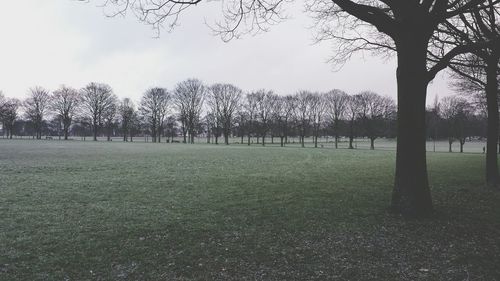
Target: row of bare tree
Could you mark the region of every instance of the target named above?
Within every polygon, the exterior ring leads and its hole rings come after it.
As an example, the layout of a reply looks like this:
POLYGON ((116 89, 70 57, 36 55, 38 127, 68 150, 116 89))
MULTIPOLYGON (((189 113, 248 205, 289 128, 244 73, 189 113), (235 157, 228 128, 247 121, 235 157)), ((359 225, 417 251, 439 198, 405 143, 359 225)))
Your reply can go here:
MULTIPOLYGON (((306 137, 312 137, 314 146, 318 148, 318 137, 332 136, 337 149, 340 136, 347 136, 349 148, 353 148, 354 137, 361 136, 368 138, 373 150, 375 139, 382 137, 395 137, 396 107, 394 100, 366 90, 356 95, 349 95, 339 89, 323 93, 300 91, 293 95, 280 96, 266 89, 245 93, 239 88, 230 84, 204 85, 199 79, 188 79, 178 84, 173 91, 158 87, 149 89, 144 93, 137 108, 129 97, 119 100, 107 84, 90 83, 79 91, 64 85, 52 93, 40 87, 30 89, 28 98, 22 102, 0 96, 1 113, 0 118, 7 136, 13 137, 15 123, 18 118, 18 109, 23 108, 25 119, 31 124, 33 136, 40 140, 44 127, 46 134, 63 135, 66 140, 70 134, 81 135, 92 134, 95 141, 99 135, 106 135, 108 140, 113 136, 121 135, 124 141, 131 141, 134 135, 150 135, 152 142, 161 142, 162 136, 169 142, 180 135, 185 143, 192 143, 199 134, 206 136, 208 142, 219 143, 219 138, 223 136, 225 144, 229 144, 230 137, 241 137, 240 143, 252 144, 251 138, 256 137, 258 144, 265 145, 268 136, 274 144, 274 138, 279 138, 280 146, 285 146, 290 136, 298 138, 304 148, 306 137)), ((484 132, 476 129, 484 126, 485 110, 462 97, 454 96, 437 101, 427 112, 428 138, 437 139, 447 138, 451 149, 453 142, 459 141, 461 153, 467 138, 474 136, 484 136, 484 132)))
POLYGON ((95 140, 104 133, 109 138, 117 133, 115 128, 119 127, 125 141, 135 133, 142 131, 150 134, 153 142, 161 142, 161 136, 177 136, 176 127, 185 142, 193 143, 196 136, 203 132, 209 140, 214 137, 216 144, 220 136, 224 136, 224 142, 228 145, 231 135, 247 136, 249 146, 251 136, 259 137, 259 143, 266 144, 266 136, 279 137, 284 146, 290 133, 298 135, 303 146, 305 136, 312 136, 316 147, 321 132, 325 126, 331 126, 337 143, 340 133, 341 122, 348 123, 350 129, 348 134, 351 148, 355 132, 355 122, 359 121, 363 123, 367 135, 373 141, 385 131, 386 121, 395 119, 395 104, 393 100, 368 91, 351 96, 340 90, 335 90, 322 94, 305 91, 300 91, 294 95, 281 96, 267 90, 260 90, 245 94, 240 88, 230 84, 216 84, 208 86, 197 79, 189 79, 177 84, 173 91, 169 91, 164 88, 151 88, 144 93, 137 109, 130 98, 118 99, 108 84, 91 83, 79 90, 64 85, 52 93, 41 87, 30 88, 28 97, 23 101, 1 97, 2 105, 2 121, 7 136, 14 136, 14 124, 22 108, 25 118, 32 124, 34 137, 40 139, 48 116, 52 116, 55 129, 63 133, 64 139, 68 139, 73 126, 73 134, 78 134, 82 127, 88 126, 95 140))

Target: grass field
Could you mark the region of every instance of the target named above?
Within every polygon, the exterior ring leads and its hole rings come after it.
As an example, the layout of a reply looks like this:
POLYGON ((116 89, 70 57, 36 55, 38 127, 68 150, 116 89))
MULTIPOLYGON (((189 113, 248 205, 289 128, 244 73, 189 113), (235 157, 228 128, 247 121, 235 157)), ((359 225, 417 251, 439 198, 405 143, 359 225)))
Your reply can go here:
MULTIPOLYGON (((486 140, 474 140, 472 141, 467 141, 464 146, 464 153, 483 153, 483 147, 486 147, 486 140)), ((426 146, 428 151, 437 152, 449 152, 449 146, 448 141, 444 140, 445 141, 428 141, 426 146)), ((380 138, 375 140, 375 149, 380 150, 396 150, 396 139, 388 139, 380 138)), ((330 137, 320 137, 318 141, 318 147, 334 149, 335 147, 334 140, 330 137)), ((366 138, 355 138, 353 145, 356 149, 370 149, 370 140, 366 138)), ((240 137, 234 137, 229 139, 230 144, 235 145, 247 145, 247 140, 245 137, 243 144, 240 137)), ((275 137, 273 143, 271 137, 266 137, 266 146, 280 146, 280 141, 278 137, 275 137)), ((290 137, 287 146, 290 147, 301 147, 298 137, 290 137)), ((342 136, 337 147, 347 149, 349 146, 348 138, 342 136)), ((139 137, 134 137, 132 141, 141 143, 146 142, 151 142, 151 138, 148 136, 143 136, 139 137)), ((305 147, 314 147, 314 143, 312 137, 305 137, 305 147)), ((195 137, 195 144, 206 144, 208 140, 204 137, 195 137)), ((460 147, 459 142, 455 141, 452 145, 452 152, 460 152, 460 147)), ((256 137, 251 137, 251 145, 255 146, 259 146, 256 137)), ((118 142, 123 142, 123 137, 113 137, 111 141, 118 142)), ((27 136, 22 137, 16 136, 14 139, 28 140, 32 138, 27 136)), ((72 136, 70 140, 84 141, 83 137, 76 137, 72 136)), ((99 137, 98 141, 107 141, 107 137, 99 137)), ((182 137, 177 137, 174 139, 178 142, 182 142, 182 137)), ((92 141, 92 137, 86 136, 85 141, 92 141)), ((164 143, 167 141, 164 137, 160 140, 164 143)), ((218 143, 222 144, 224 140, 220 138, 218 143)), ((57 140, 58 136, 52 136, 53 140, 57 140)), ((5 136, 0 136, 0 140, 5 139, 5 136)), ((212 138, 212 143, 216 142, 212 138)))
POLYGON ((0 140, 0 280, 336 280, 500 280, 500 192, 488 191, 483 185, 484 155, 480 153, 428 153, 429 172, 436 211, 434 218, 425 220, 406 220, 385 212, 389 203, 394 172, 395 152, 383 150, 362 150, 231 146, 105 142, 0 140))

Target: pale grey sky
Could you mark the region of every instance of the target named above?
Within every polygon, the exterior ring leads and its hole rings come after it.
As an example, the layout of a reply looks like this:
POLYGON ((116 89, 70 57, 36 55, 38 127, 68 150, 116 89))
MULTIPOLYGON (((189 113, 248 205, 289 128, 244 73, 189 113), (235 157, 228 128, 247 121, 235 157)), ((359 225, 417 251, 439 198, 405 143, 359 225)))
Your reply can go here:
MULTIPOLYGON (((213 35, 204 22, 214 22, 217 9, 205 9, 201 7, 194 7, 182 16, 179 26, 171 33, 163 32, 158 39, 151 27, 138 22, 133 16, 112 18, 105 17, 101 8, 96 7, 96 2, 84 3, 71 0, 25 0, 21 1, 2 1, 0 12, 0 88, 7 96, 22 98, 26 96, 28 88, 38 85, 53 90, 62 84, 80 88, 90 81, 105 82, 112 86, 116 94, 121 97, 130 97, 137 101, 146 89, 153 86, 160 86, 172 89, 176 83, 187 78, 196 77, 207 83, 224 82, 232 83, 247 91, 262 88, 272 89, 279 94, 289 94, 301 89, 321 91, 337 88, 352 94, 365 90, 372 90, 381 94, 396 97, 395 65, 394 60, 385 61, 369 55, 355 57, 338 72, 334 72, 332 65, 326 63, 333 50, 328 43, 313 44, 309 18, 303 13, 292 13, 290 19, 271 28, 270 32, 245 37, 225 43, 213 35)), ((445 96, 451 93, 447 86, 446 75, 440 74, 429 88, 428 103, 432 103, 434 95, 445 96)))

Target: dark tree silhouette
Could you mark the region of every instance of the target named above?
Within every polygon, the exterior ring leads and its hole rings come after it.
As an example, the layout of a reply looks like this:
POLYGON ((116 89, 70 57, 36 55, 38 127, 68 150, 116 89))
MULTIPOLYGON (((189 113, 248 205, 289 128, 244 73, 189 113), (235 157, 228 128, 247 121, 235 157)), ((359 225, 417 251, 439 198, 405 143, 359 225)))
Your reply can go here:
POLYGON ((117 99, 115 96, 114 100, 107 109, 107 110, 104 111, 102 116, 103 124, 106 130, 106 133, 107 141, 111 141, 115 125, 116 125, 116 120, 118 108, 117 99))
POLYGON ((353 142, 354 140, 356 127, 355 127, 357 119, 358 119, 361 107, 361 97, 358 93, 358 95, 355 95, 349 96, 347 101, 346 108, 346 116, 348 120, 349 126, 349 149, 354 149, 353 142))
POLYGON ((93 132, 93 140, 97 142, 97 138, 100 128, 104 125, 104 121, 105 116, 109 116, 108 112, 116 110, 116 102, 117 98, 113 93, 112 89, 109 85, 100 83, 91 82, 85 88, 81 89, 82 105, 83 114, 89 119, 91 120, 91 124, 93 132))
POLYGON ((224 136, 225 145, 229 145, 229 136, 231 132, 233 118, 240 105, 240 101, 242 94, 242 90, 235 86, 230 84, 213 84, 209 89, 209 94, 208 103, 212 109, 212 110, 217 116, 217 124, 219 121, 222 126, 222 132, 224 136))
POLYGON ((295 118, 297 122, 299 133, 300 142, 302 147, 305 147, 305 139, 306 133, 310 125, 311 119, 311 111, 310 111, 312 96, 314 95, 310 92, 306 91, 299 91, 295 96, 296 103, 295 112, 295 118))
POLYGON ((310 115, 312 126, 313 132, 313 137, 314 147, 317 148, 318 146, 318 139, 323 121, 326 108, 326 103, 325 96, 314 92, 310 99, 310 115))
POLYGON ((262 89, 255 92, 256 106, 256 114, 260 124, 260 134, 262 138, 262 146, 265 146, 265 139, 270 127, 270 124, 272 116, 272 110, 274 106, 275 98, 275 94, 271 91, 262 89))
POLYGON ((243 107, 247 114, 247 145, 250 146, 251 144, 251 139, 252 135, 256 133, 257 123, 257 94, 255 93, 250 93, 246 95, 246 102, 243 106, 243 107))
POLYGON ((384 130, 387 124, 385 124, 395 110, 396 106, 394 101, 390 98, 381 96, 376 93, 368 91, 366 91, 359 94, 359 117, 365 134, 370 140, 370 148, 374 150, 374 141, 385 134, 384 130))
POLYGON ((23 105, 25 112, 26 116, 33 124, 35 131, 36 135, 36 139, 41 139, 44 119, 45 115, 48 113, 51 97, 49 91, 41 87, 34 87, 29 90, 29 97, 24 101, 23 105))
POLYGON ((280 138, 280 146, 283 147, 286 145, 288 136, 291 119, 293 118, 294 109, 295 109, 296 100, 294 96, 286 95, 288 96, 275 96, 276 99, 274 103, 273 112, 273 119, 275 124, 276 130, 280 138))
POLYGON ((173 94, 173 101, 179 111, 179 115, 182 126, 184 138, 184 142, 186 142, 186 133, 189 134, 189 142, 194 144, 194 139, 197 132, 197 128, 200 121, 200 116, 206 94, 206 88, 200 80, 194 79, 189 79, 177 84, 173 94))
POLYGON ((6 135, 6 137, 12 139, 13 137, 14 128, 18 115, 19 107, 21 106, 21 102, 17 99, 13 98, 6 98, 0 93, 0 122, 2 122, 6 135))
POLYGON ((152 142, 161 142, 161 136, 164 121, 168 110, 171 97, 167 90, 163 88, 151 88, 145 92, 141 99, 140 108, 139 110, 144 119, 145 123, 148 124, 151 134, 152 142))
POLYGON ((74 115, 76 114, 81 101, 79 93, 77 90, 63 85, 57 90, 53 92, 52 98, 50 106, 51 110, 55 113, 62 122, 63 126, 64 139, 68 141, 69 130, 73 120, 74 115))
POLYGON ((326 110, 329 119, 332 124, 335 141, 335 148, 338 148, 338 144, 340 128, 340 122, 342 118, 346 115, 347 104, 350 97, 344 92, 340 90, 336 89, 331 91, 330 91, 325 94, 325 98, 327 103, 326 110))
POLYGON ((455 140, 459 141, 460 147, 460 152, 463 152, 463 145, 465 144, 466 138, 469 134, 468 133, 468 123, 471 118, 472 114, 472 110, 471 106, 467 100, 463 98, 454 96, 450 96, 442 99, 440 106, 440 111, 442 119, 446 122, 447 134, 449 146, 449 152, 452 152, 452 145, 455 140))
POLYGON ((467 88, 472 87, 474 92, 479 87, 486 97, 486 109, 488 118, 487 137, 486 174, 486 181, 489 186, 497 188, 500 182, 500 178, 498 170, 497 147, 499 131, 498 80, 500 56, 500 24, 498 19, 500 15, 498 5, 494 4, 498 1, 488 0, 486 5, 483 9, 468 12, 463 14, 457 19, 445 23, 441 32, 454 39, 450 41, 456 44, 471 44, 474 42, 493 42, 482 48, 478 48, 474 50, 469 54, 461 55, 455 58, 451 66, 452 70, 459 76, 464 79, 468 80, 468 83, 460 83, 467 88))
POLYGON ((125 142, 129 140, 128 138, 130 135, 130 140, 132 140, 132 133, 135 120, 137 118, 137 114, 133 102, 128 98, 123 98, 118 107, 118 112, 120 119, 120 123, 122 131, 123 137, 123 141, 125 142))

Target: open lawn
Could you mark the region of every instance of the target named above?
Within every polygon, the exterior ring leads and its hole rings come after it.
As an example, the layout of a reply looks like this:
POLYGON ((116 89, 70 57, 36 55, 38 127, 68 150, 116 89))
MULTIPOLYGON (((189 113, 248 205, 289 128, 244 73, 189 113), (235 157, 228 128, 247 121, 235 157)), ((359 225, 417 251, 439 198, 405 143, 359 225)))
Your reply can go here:
POLYGON ((0 280, 342 280, 500 280, 500 192, 487 191, 483 184, 485 155, 478 153, 428 153, 430 179, 436 210, 435 218, 424 220, 406 220, 388 213, 394 171, 395 151, 266 147, 237 145, 230 146, 107 142, 0 140, 0 280))

